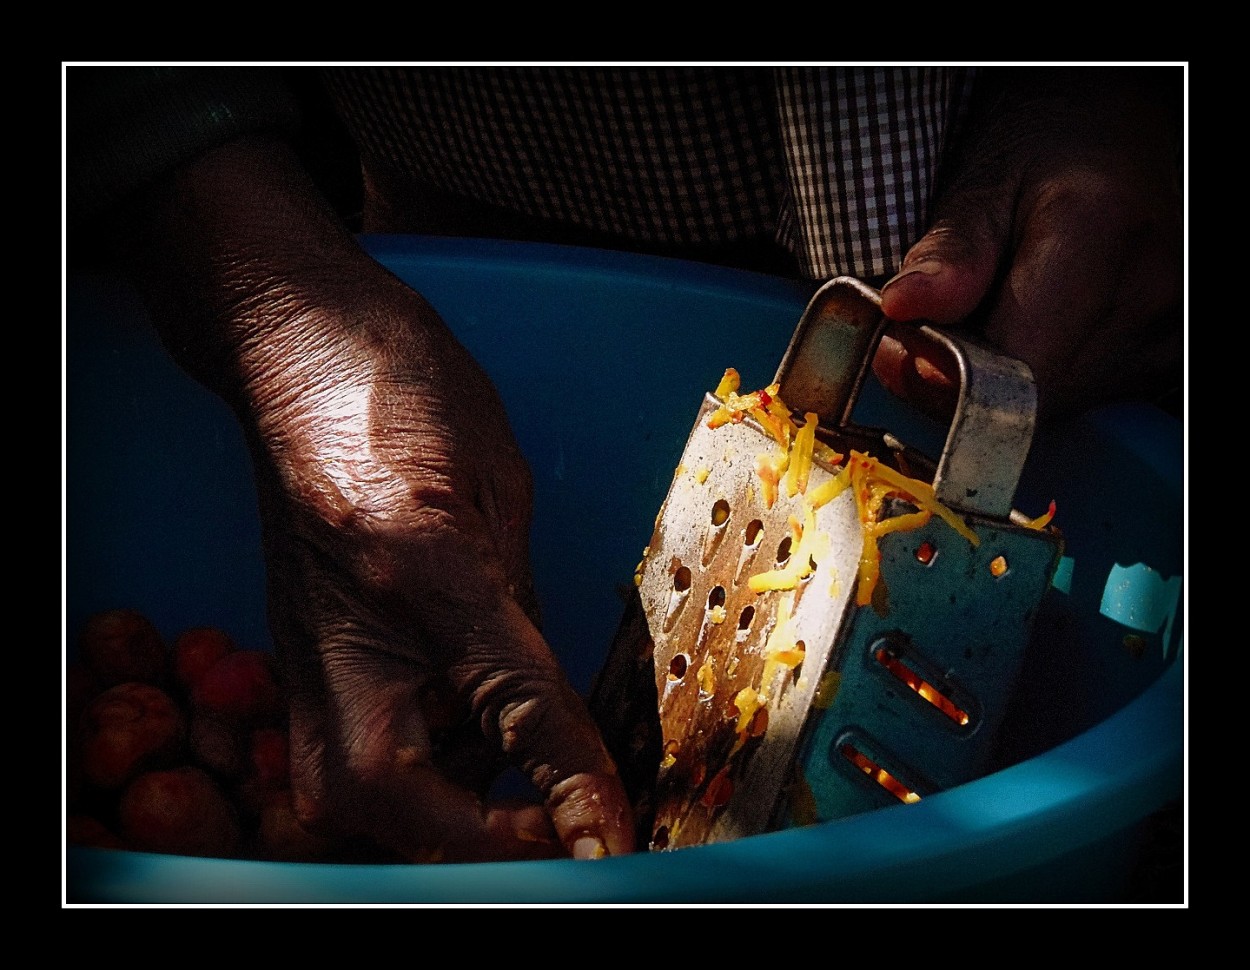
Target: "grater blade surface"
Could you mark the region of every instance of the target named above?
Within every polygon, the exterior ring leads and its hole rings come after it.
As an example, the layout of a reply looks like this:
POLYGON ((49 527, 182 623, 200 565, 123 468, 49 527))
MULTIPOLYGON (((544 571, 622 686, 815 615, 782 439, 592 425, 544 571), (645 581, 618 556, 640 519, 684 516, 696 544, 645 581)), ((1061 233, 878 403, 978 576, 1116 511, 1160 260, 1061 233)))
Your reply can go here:
POLYGON ((1036 394, 1027 368, 952 335, 929 331, 953 351, 964 380, 947 444, 938 460, 914 452, 885 430, 855 427, 850 416, 883 326, 877 293, 858 281, 841 277, 821 287, 803 315, 777 372, 777 393, 793 411, 791 428, 814 427, 818 443, 804 489, 768 491, 760 470, 794 445, 760 409, 724 421, 726 397, 705 395, 635 578, 636 592, 591 703, 636 798, 643 842, 658 850, 721 841, 915 800, 974 777, 984 764, 1028 642, 1033 618, 1058 564, 1062 545, 1056 532, 1026 524, 1010 505, 1032 438, 1036 394), (858 487, 844 487, 855 460, 928 488, 925 500, 897 491, 880 520, 909 525, 875 539, 881 576, 869 603, 860 563, 868 548, 858 487), (948 517, 916 522, 927 499, 945 506, 948 517))

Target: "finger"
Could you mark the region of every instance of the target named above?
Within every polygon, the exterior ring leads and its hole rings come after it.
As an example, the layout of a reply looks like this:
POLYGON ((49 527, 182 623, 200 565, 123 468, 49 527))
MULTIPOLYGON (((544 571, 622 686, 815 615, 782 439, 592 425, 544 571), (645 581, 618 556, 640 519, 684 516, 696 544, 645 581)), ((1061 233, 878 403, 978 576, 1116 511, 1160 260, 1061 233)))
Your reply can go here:
POLYGON ((314 831, 328 831, 332 826, 327 817, 326 749, 327 727, 325 697, 318 691, 313 691, 306 683, 294 682, 288 691, 289 719, 289 757, 293 807, 300 822, 314 831))
MULTIPOLYGON (((933 227, 909 251, 898 274, 884 284, 881 293, 883 314, 891 321, 975 326, 975 314, 988 298, 1006 245, 1006 221, 1000 188, 963 188, 948 196, 933 227)), ((905 326, 891 326, 883 336, 873 361, 874 373, 887 389, 931 416, 945 420, 953 413, 961 378, 955 358, 944 346, 905 326)))
POLYGON ((634 849, 632 813, 624 786, 585 705, 567 681, 543 638, 518 604, 506 595, 498 595, 493 602, 478 601, 447 612, 445 603, 436 637, 443 644, 456 644, 447 672, 470 699, 485 736, 495 741, 509 761, 523 771, 542 794, 561 842, 570 855, 581 858, 627 853, 634 849))
POLYGON ((563 845, 575 856, 628 853, 634 846, 632 812, 622 781, 582 698, 573 690, 541 633, 512 594, 502 565, 488 555, 483 525, 474 510, 459 508, 453 520, 458 527, 426 531, 402 559, 406 572, 396 578, 411 598, 411 614, 421 618, 421 634, 430 656, 469 704, 483 735, 542 792, 563 845))
MULTIPOLYGON (((920 256, 914 248, 905 260, 900 272, 885 283, 882 289, 882 312, 888 319, 903 322, 922 320, 944 325, 957 323, 970 315, 985 296, 992 280, 994 265, 989 258, 973 254, 963 261, 955 261, 953 251, 947 249, 920 256)), ((927 236, 917 247, 924 245, 931 239, 927 236)))
POLYGON ((907 324, 897 324, 889 327, 882 337, 873 361, 874 373, 883 385, 895 395, 912 404, 925 414, 939 420, 949 419, 955 411, 961 380, 957 362, 945 345, 931 339, 917 329, 907 324))
POLYGON ((259 492, 267 563, 270 624, 287 702, 290 776, 293 809, 299 822, 310 831, 330 836, 338 834, 328 816, 326 766, 327 713, 328 703, 316 660, 315 638, 308 633, 301 619, 304 615, 294 604, 302 599, 295 590, 302 560, 273 499, 274 491, 267 487, 263 473, 259 492))
POLYGON ((482 517, 476 522, 471 520, 466 523, 470 529, 480 529, 493 537, 495 558, 501 565, 505 584, 504 593, 519 604, 535 627, 541 628, 541 611, 533 580, 529 551, 532 500, 527 467, 522 464, 523 477, 502 481, 497 479, 483 491, 477 507, 482 517))
POLYGON ((391 848, 414 862, 457 862, 518 861, 557 858, 565 854, 544 807, 536 805, 487 805, 471 793, 453 783, 431 764, 413 764, 388 775, 376 788, 376 802, 366 831, 377 843, 391 848))
POLYGON ((542 630, 542 608, 533 581, 532 575, 527 567, 524 573, 511 588, 514 598, 532 624, 538 629, 542 630))
POLYGON ((484 797, 507 765, 497 746, 486 740, 466 701, 445 675, 436 673, 418 689, 417 703, 426 723, 432 745, 434 765, 449 779, 466 789, 484 797))
MULTIPOLYGON (((923 320, 943 325, 955 324, 971 316, 990 291, 1008 245, 1010 226, 1010 186, 981 187, 975 184, 954 189, 945 196, 931 229, 910 248, 898 273, 881 287, 882 313, 895 322, 923 320)), ((982 180, 973 174, 968 181, 978 183, 982 180)))
POLYGON ((335 822, 352 832, 362 834, 414 861, 473 861, 548 858, 562 853, 545 812, 530 806, 487 806, 475 792, 448 778, 435 762, 436 746, 419 705, 423 674, 407 660, 377 651, 365 641, 329 642, 323 648, 327 688, 332 699, 334 735, 326 756, 332 767, 333 789, 329 795, 335 822))
POLYGON ((434 764, 447 778, 464 788, 485 797, 495 782, 507 767, 507 763, 497 745, 483 737, 477 720, 470 718, 434 735, 434 764))

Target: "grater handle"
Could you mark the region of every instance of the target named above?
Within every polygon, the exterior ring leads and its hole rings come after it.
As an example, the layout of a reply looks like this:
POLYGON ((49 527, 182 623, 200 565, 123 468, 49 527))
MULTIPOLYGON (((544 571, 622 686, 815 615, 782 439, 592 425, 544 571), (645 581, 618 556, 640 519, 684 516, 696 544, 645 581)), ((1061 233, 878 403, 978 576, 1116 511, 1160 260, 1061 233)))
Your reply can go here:
POLYGON ((779 365, 774 380, 782 386, 786 403, 799 413, 814 412, 825 422, 834 422, 840 427, 847 425, 884 325, 878 291, 856 279, 844 276, 832 279, 820 287, 808 303, 779 365))
POLYGON ((1036 424, 1037 394, 1032 372, 1025 362, 999 354, 954 333, 925 325, 920 331, 946 346, 956 358, 960 374, 960 390, 952 422, 933 483, 937 500, 953 507, 1003 519, 1010 516, 1018 483, 1030 450, 1036 424))
MULTIPOLYGON (((960 388, 955 410, 933 483, 937 498, 946 505, 1005 520, 1010 514, 1017 485, 1031 446, 1036 423, 1036 386, 1028 365, 980 346, 964 335, 923 325, 919 330, 946 347, 959 365, 960 388)), ((799 322, 775 375, 789 406, 801 412, 811 411, 845 429, 851 424, 851 415, 886 323, 880 312, 880 292, 852 277, 837 277, 824 284, 812 297, 799 322)))

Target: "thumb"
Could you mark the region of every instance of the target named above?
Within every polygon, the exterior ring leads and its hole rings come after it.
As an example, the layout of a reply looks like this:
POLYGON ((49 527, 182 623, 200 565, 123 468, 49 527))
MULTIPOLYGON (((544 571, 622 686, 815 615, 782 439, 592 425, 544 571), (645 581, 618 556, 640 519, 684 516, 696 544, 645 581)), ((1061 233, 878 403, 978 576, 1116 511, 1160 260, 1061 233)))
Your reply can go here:
POLYGON ((933 227, 908 251, 898 274, 885 283, 881 291, 881 309, 887 320, 898 322, 884 333, 873 363, 875 376, 893 393, 935 417, 947 418, 953 411, 961 377, 955 359, 945 347, 902 323, 927 322, 943 326, 959 324, 975 327, 987 304, 1006 246, 1008 198, 1001 187, 956 189, 944 199, 933 227))
POLYGON ((889 320, 904 321, 924 320, 941 325, 950 325, 966 320, 987 298, 1006 248, 1006 213, 1000 211, 1005 201, 989 190, 957 190, 943 201, 938 218, 926 234, 909 249, 898 273, 884 284, 881 292, 883 313, 889 320))

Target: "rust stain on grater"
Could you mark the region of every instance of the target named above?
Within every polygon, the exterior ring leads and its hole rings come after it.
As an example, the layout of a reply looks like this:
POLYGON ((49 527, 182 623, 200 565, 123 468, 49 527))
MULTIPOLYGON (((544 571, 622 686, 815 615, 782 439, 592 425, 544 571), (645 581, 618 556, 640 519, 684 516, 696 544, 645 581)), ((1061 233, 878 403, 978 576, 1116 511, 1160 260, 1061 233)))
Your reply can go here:
MULTIPOLYGON (((639 588, 644 611, 651 620, 657 700, 663 740, 654 797, 655 829, 662 847, 729 839, 758 830, 758 818, 771 814, 776 793, 786 782, 807 713, 855 586, 860 530, 854 501, 849 492, 815 510, 815 529, 834 538, 813 571, 791 590, 757 593, 748 586, 750 577, 785 566, 795 551, 793 519, 804 522, 803 495, 786 496, 784 488, 770 509, 765 506, 754 459, 778 448, 772 437, 750 419, 713 429, 706 422, 721 402, 710 396, 703 403, 653 536, 639 588)), ((830 477, 834 470, 817 464, 809 480, 809 491, 830 477)))
MULTIPOLYGON (((823 286, 808 305, 777 371, 781 397, 795 415, 819 414, 818 438, 843 459, 814 459, 806 490, 765 502, 756 458, 778 452, 776 438, 752 419, 710 428, 707 420, 723 403, 713 395, 705 396, 636 577, 637 590, 592 697, 592 707, 635 798, 642 840, 656 850, 727 840, 794 824, 825 820, 927 795, 978 776, 999 727, 1037 611, 1063 547, 1056 533, 1030 528, 1011 505, 1033 434, 1035 392, 1028 368, 951 334, 924 328, 954 355, 963 380, 947 443, 938 461, 910 450, 887 431, 855 427, 850 416, 883 327, 877 292, 852 278, 839 278, 823 286), (986 540, 973 545, 938 520, 881 538, 882 584, 870 607, 855 602, 864 526, 851 488, 813 509, 805 499, 840 472, 853 449, 932 485, 934 496, 986 540), (807 555, 805 574, 787 588, 752 590, 749 580, 807 555)), ((899 501, 888 515, 906 515, 916 508, 899 501)))

